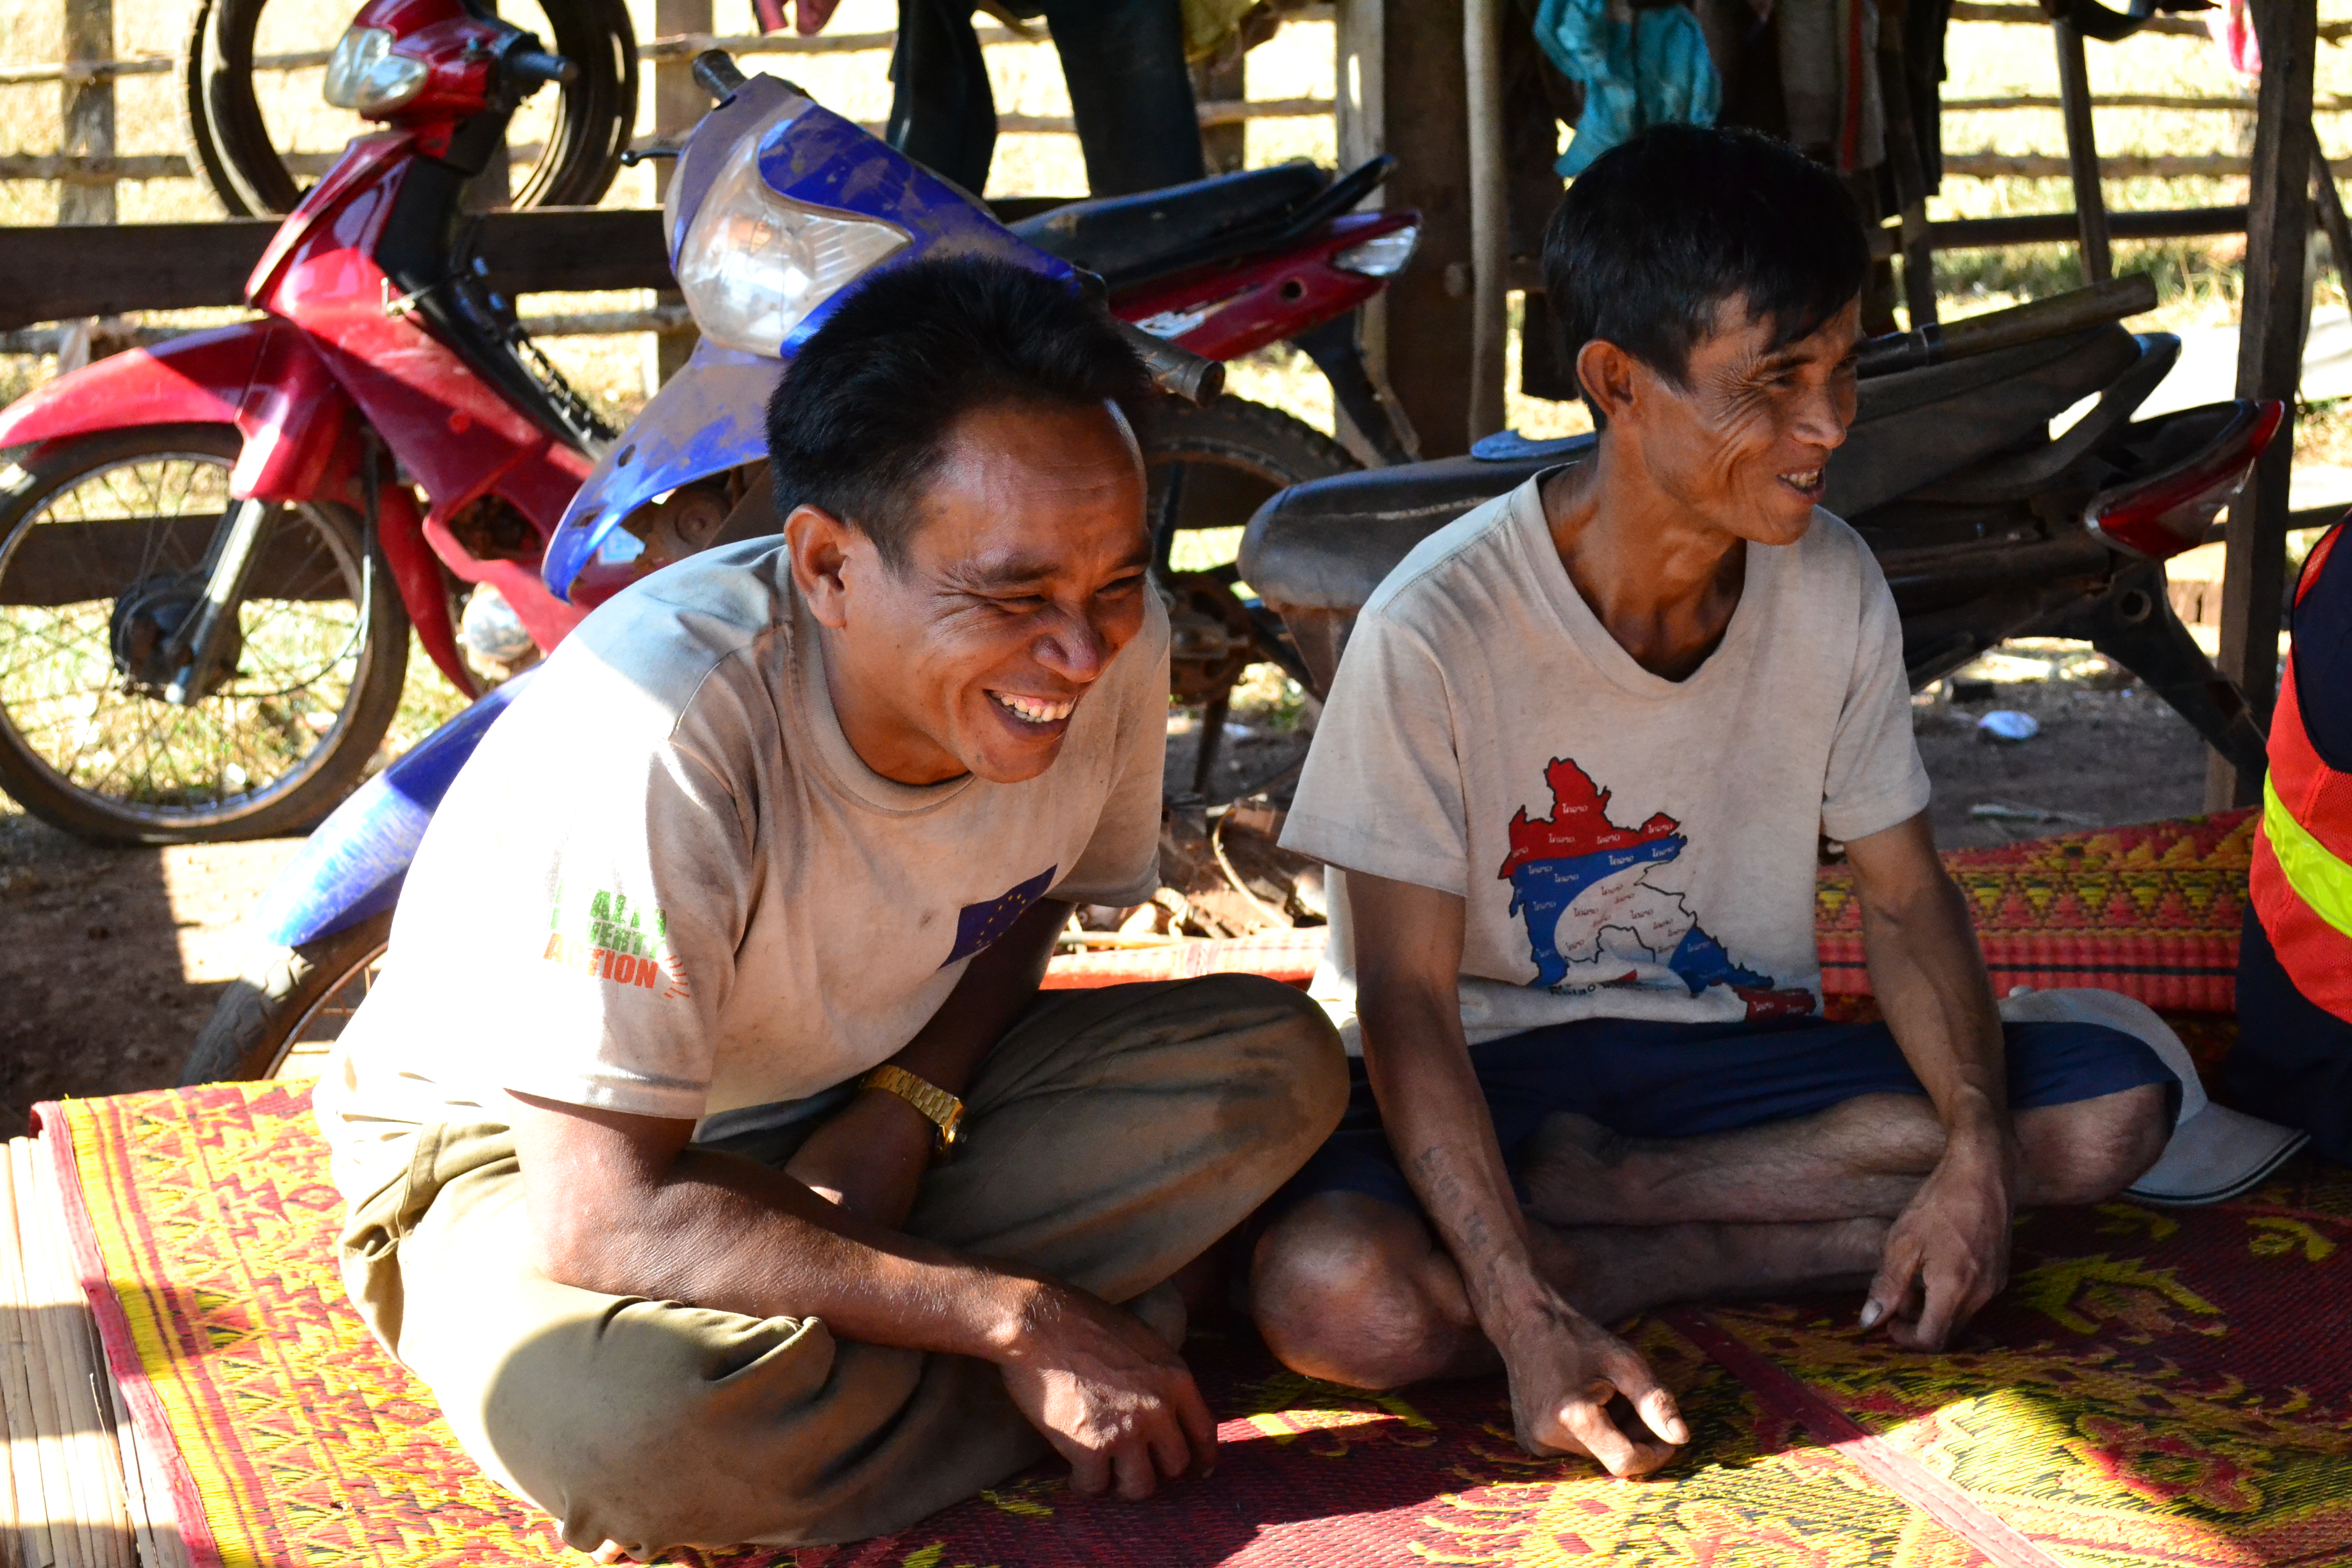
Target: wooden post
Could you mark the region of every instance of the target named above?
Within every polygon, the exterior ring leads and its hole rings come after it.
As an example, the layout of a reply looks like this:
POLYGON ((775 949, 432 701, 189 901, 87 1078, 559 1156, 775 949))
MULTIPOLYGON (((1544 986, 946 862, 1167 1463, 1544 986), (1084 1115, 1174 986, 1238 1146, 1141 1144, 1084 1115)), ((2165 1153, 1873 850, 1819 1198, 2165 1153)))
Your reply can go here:
MULTIPOLYGON (((1246 97, 1245 55, 1236 52, 1228 63, 1208 60, 1192 68, 1195 99, 1200 103, 1244 100, 1246 97)), ((1210 174, 1234 173, 1245 167, 1247 122, 1238 122, 1203 127, 1202 132, 1205 165, 1210 174)))
POLYGON ((1471 364, 1465 440, 1472 443, 1504 427, 1508 327, 1508 228, 1499 0, 1465 0, 1463 45, 1468 173, 1472 297, 1471 364))
MULTIPOLYGON (((658 136, 677 136, 690 131, 712 106, 709 93, 692 78, 690 58, 660 59, 654 68, 655 131, 658 136)), ((713 32, 713 0, 655 0, 655 28, 657 37, 713 32)), ((696 345, 698 334, 690 331, 655 335, 649 357, 648 395, 685 363, 696 345)), ((677 163, 673 158, 654 161, 656 202, 663 199, 677 163)), ((656 303, 681 303, 682 296, 671 290, 657 291, 656 303)))
POLYGON ((1378 341, 1389 382, 1431 458, 1465 451, 1471 394, 1472 282, 1467 194, 1469 177, 1465 73, 1441 63, 1459 59, 1465 36, 1464 0, 1341 0, 1342 120, 1364 144, 1366 121, 1378 127, 1376 151, 1391 151, 1402 163, 1386 187, 1388 207, 1419 209, 1423 218, 1416 258, 1386 289, 1378 341), (1360 108, 1349 109, 1351 76, 1360 69, 1360 108), (1377 28, 1377 48, 1360 53, 1369 27, 1377 28))
MULTIPOLYGON (((62 151, 65 154, 110 159, 115 154, 115 96, 112 77, 76 80, 70 72, 62 86, 62 151)), ((112 0, 64 0, 64 41, 67 64, 106 61, 115 58, 112 0)), ((58 222, 61 225, 110 225, 117 222, 116 184, 109 181, 88 184, 62 183, 58 189, 58 222)))
MULTIPOLYGON (((2267 728, 2275 699, 2294 429, 2294 403, 2303 357, 2313 143, 2309 131, 2316 27, 2315 0, 2252 0, 2263 67, 2257 99, 2237 395, 2285 402, 2287 415, 2229 513, 2218 662, 2223 674, 2236 683, 2257 721, 2267 728)), ((2260 796, 2261 776, 2236 771, 2216 754, 2209 758, 2208 809, 2253 804, 2260 796)))
POLYGON ((2113 276, 2109 223, 2101 183, 2083 34, 2070 22, 2053 23, 2061 89, 2063 114, 2084 276, 2087 282, 2105 281, 2113 276))

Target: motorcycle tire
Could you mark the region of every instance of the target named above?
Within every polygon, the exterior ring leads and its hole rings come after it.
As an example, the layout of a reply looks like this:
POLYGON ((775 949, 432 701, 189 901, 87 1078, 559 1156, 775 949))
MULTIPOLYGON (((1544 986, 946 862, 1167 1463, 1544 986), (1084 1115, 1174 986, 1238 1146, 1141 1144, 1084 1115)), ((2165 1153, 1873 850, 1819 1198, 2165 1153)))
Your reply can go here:
POLYGON ((406 674, 409 623, 388 569, 367 560, 362 521, 351 509, 331 502, 295 502, 282 512, 256 566, 259 586, 240 605, 237 668, 196 704, 175 707, 125 678, 120 650, 201 593, 204 552, 227 505, 227 478, 242 443, 230 426, 142 426, 0 452, 0 787, 35 816, 91 842, 163 844, 282 836, 307 829, 358 785, 396 712, 406 674), (314 609, 348 601, 351 615, 314 609))
MULTIPOLYGON (((303 191, 270 136, 254 85, 255 39, 267 0, 196 0, 178 69, 182 123, 192 162, 232 216, 264 216, 290 213, 303 191)), ((551 34, 545 47, 580 66, 578 80, 547 89, 559 94, 553 122, 540 158, 512 187, 507 206, 593 205, 610 187, 632 133, 638 95, 636 44, 625 0, 542 0, 551 34)))
POLYGON ((1283 410, 1228 395, 1202 406, 1170 398, 1154 406, 1140 435, 1150 489, 1150 516, 1158 523, 1164 504, 1167 469, 1180 464, 1187 472, 1175 527, 1182 531, 1240 527, 1278 489, 1357 469, 1360 465, 1336 441, 1283 410))
POLYGON ((331 1044, 367 990, 386 947, 393 916, 389 911, 298 947, 273 947, 257 955, 243 974, 230 984, 184 1062, 178 1083, 183 1088, 215 1082, 264 1079, 279 1076, 295 1052, 331 1044))

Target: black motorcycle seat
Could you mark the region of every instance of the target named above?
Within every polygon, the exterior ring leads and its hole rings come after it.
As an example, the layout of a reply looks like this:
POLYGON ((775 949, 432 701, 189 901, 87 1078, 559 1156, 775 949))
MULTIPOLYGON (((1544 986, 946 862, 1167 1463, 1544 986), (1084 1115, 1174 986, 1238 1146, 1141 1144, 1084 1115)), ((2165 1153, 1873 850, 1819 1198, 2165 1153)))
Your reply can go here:
POLYGON ((1269 167, 1231 174, 1137 195, 1073 202, 1007 226, 1028 244, 1109 279, 1150 273, 1160 258, 1198 247, 1230 231, 1277 220, 1306 205, 1330 184, 1330 172, 1301 159, 1269 167))
MULTIPOLYGON (((2043 442, 2052 417, 2110 384, 2146 351, 2132 332, 2114 324, 1864 382, 1846 445, 1831 459, 1823 507, 1848 520, 1991 455, 2043 442)), ((1577 460, 1595 440, 1588 436, 1558 441, 1480 443, 1496 458, 1463 457, 1346 474, 1286 489, 1263 505, 1245 530, 1239 560, 1243 578, 1268 602, 1287 608, 1353 613, 1421 540, 1474 508, 1552 467, 1577 460)))

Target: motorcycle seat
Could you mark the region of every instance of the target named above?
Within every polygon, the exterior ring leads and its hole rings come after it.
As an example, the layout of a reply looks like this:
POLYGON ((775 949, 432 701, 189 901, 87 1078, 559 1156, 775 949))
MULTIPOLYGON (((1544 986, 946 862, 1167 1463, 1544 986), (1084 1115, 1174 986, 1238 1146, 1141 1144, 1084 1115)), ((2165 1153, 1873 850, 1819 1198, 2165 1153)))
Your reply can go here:
POLYGON ((1158 272, 1163 258, 1197 251, 1227 233, 1278 221, 1304 206, 1330 184, 1331 173, 1302 159, 1266 168, 1244 171, 1136 195, 1071 202, 1007 226, 1028 244, 1118 284, 1158 272))
MULTIPOLYGON (((1588 434, 1557 440, 1489 439, 1475 455, 1343 474, 1286 489, 1265 502, 1246 527, 1238 562, 1243 578, 1283 616, 1318 681, 1327 685, 1355 614, 1389 574, 1423 539, 1479 505, 1549 468, 1579 459, 1596 439, 1588 434)), ((2154 346, 2113 324, 1939 364, 1865 380, 1846 445, 1830 463, 1826 509, 1849 520, 1990 457, 2046 447, 2051 417, 2118 379, 2154 346)))

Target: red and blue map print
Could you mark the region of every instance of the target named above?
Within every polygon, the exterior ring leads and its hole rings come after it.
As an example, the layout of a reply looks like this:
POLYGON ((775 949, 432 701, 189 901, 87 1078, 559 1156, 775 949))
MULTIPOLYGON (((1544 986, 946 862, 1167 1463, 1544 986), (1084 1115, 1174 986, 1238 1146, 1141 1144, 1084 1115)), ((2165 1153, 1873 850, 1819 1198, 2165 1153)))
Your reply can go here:
POLYGON ((1745 1001, 1749 1018, 1810 1013, 1815 1003, 1808 989, 1780 986, 1771 976, 1736 963, 1721 942, 1703 929, 1682 894, 1649 880, 1653 870, 1673 864, 1689 842, 1678 820, 1658 812, 1634 828, 1619 827, 1606 815, 1612 792, 1599 787, 1574 761, 1561 757, 1545 769, 1553 805, 1546 817, 1532 817, 1523 806, 1508 826, 1509 853, 1497 876, 1514 886, 1510 913, 1524 918, 1537 973, 1531 984, 1556 989, 1651 985, 1676 977, 1695 998, 1714 984, 1727 985, 1745 1001))

